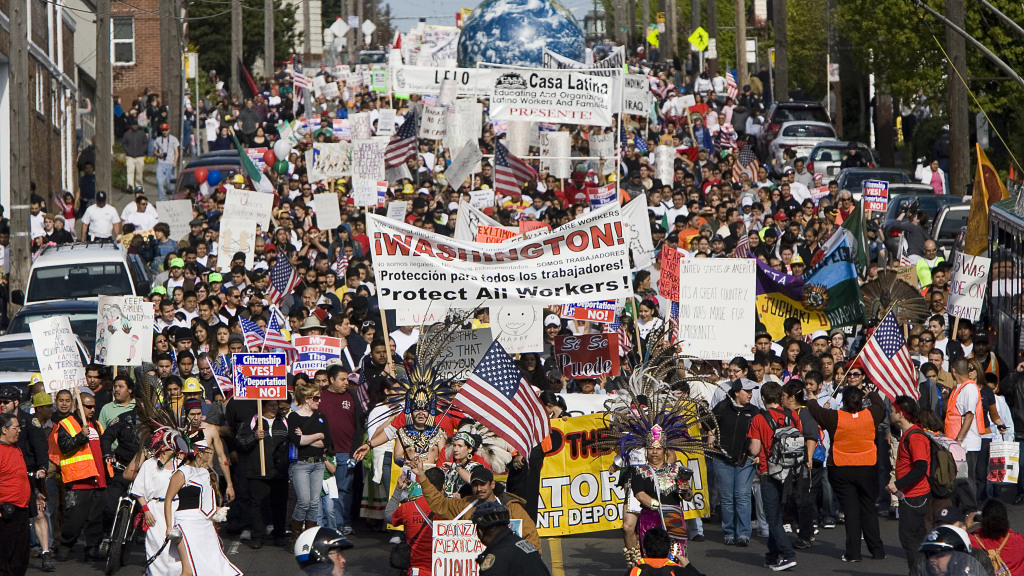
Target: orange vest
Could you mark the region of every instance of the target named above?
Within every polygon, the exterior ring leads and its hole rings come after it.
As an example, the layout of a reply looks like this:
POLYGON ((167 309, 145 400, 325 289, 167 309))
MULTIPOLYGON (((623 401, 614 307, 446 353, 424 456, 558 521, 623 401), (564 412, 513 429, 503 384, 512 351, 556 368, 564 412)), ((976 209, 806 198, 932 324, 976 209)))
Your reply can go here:
MULTIPOLYGON (((99 469, 94 459, 90 443, 83 446, 70 455, 61 454, 59 463, 63 483, 70 483, 98 476, 99 469)), ((82 432, 82 428, 75 418, 69 416, 60 422, 60 426, 73 436, 77 435, 82 432)), ((99 433, 103 433, 102 427, 97 421, 95 425, 99 433)))
POLYGON ((835 436, 832 443, 832 452, 834 464, 838 466, 871 466, 877 464, 877 449, 875 443, 875 424, 870 412, 865 410, 855 413, 851 413, 841 410, 837 412, 838 420, 835 436))
MULTIPOLYGON (((954 389, 949 398, 947 404, 945 419, 945 431, 949 438, 956 438, 963 423, 963 418, 958 412, 956 408, 956 403, 960 394, 967 385, 977 386, 976 381, 968 379, 954 389)), ((974 422, 980 434, 986 434, 991 432, 985 424, 986 420, 979 391, 978 400, 974 412, 974 422)))

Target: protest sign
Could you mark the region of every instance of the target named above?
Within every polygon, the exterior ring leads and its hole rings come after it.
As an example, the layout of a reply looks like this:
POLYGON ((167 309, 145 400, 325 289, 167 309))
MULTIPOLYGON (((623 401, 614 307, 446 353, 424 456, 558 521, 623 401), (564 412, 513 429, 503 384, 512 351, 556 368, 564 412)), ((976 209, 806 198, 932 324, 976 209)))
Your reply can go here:
MULTIPOLYGON (((347 141, 338 143, 314 143, 312 153, 312 163, 309 170, 309 179, 312 183, 352 175, 352 157, 353 145, 347 141)), ((356 134, 353 130, 353 140, 356 134)))
POLYGON ((495 204, 495 194, 493 190, 487 189, 475 190, 470 192, 470 200, 469 204, 473 207, 482 210, 489 208, 493 208, 495 204))
POLYGON ((511 230, 504 227, 482 225, 477 228, 476 242, 488 244, 494 244, 503 242, 520 235, 517 230, 511 230))
POLYGON ((385 180, 386 176, 385 163, 385 151, 387 144, 387 138, 377 137, 367 140, 352 140, 352 172, 353 178, 369 179, 376 181, 385 180))
POLYGON ((650 110, 652 101, 652 97, 650 89, 650 81, 646 75, 638 74, 625 74, 623 77, 623 94, 622 111, 626 114, 642 116, 647 115, 650 110))
POLYGON ((553 121, 562 123, 607 126, 612 125, 612 93, 613 79, 574 71, 562 70, 501 70, 494 80, 489 110, 491 118, 499 120, 522 120, 553 121))
POLYGON ((366 140, 372 137, 372 122, 369 113, 361 112, 359 113, 351 113, 348 117, 350 128, 353 140, 366 140))
POLYGON ((528 154, 530 135, 531 130, 536 130, 536 123, 528 121, 509 121, 505 140, 509 153, 518 156, 524 156, 528 154))
POLYGON ((590 154, 601 159, 601 173, 605 175, 610 174, 615 171, 615 135, 610 133, 608 134, 596 134, 592 133, 590 139, 590 154))
MULTIPOLYGON (((384 204, 387 187, 387 182, 370 179, 358 178, 354 178, 352 182, 353 196, 354 205, 358 207, 376 207, 384 204)), ((317 206, 319 215, 319 206, 317 206)))
MULTIPOLYGON (((475 241, 478 227, 482 225, 497 226, 501 226, 500 223, 473 206, 466 202, 462 201, 459 205, 458 215, 453 238, 460 241, 475 241)), ((508 229, 518 231, 516 227, 508 229)))
POLYGON ((442 81, 449 78, 455 82, 458 95, 480 97, 488 95, 492 89, 495 77, 499 74, 501 70, 485 68, 444 68, 432 66, 390 66, 392 76, 392 91, 397 95, 422 94, 440 95, 442 81))
POLYGON ((299 353, 299 358, 292 366, 292 373, 302 373, 312 377, 317 370, 325 370, 330 359, 340 359, 341 345, 341 338, 322 336, 298 336, 292 341, 299 353))
POLYGON ((458 99, 455 103, 455 111, 453 119, 449 124, 443 141, 443 145, 453 150, 461 150, 468 144, 476 144, 482 133, 483 119, 483 105, 472 99, 458 99))
POLYGON ((659 295, 671 301, 676 301, 679 297, 679 286, 680 266, 681 262, 687 260, 688 252, 684 250, 661 249, 661 257, 660 274, 658 284, 658 291, 659 295))
POLYGON ((341 225, 340 206, 337 194, 332 192, 314 194, 314 203, 316 215, 317 226, 322 230, 332 230, 341 225))
POLYGON ((504 304, 489 306, 492 333, 509 354, 515 354, 531 352, 543 352, 544 342, 543 335, 543 315, 542 310, 539 306, 526 304, 504 304))
POLYGON ((452 190, 458 191, 465 182, 478 168, 483 157, 482 153, 478 145, 474 142, 463 146, 450 165, 444 172, 444 176, 452 190))
POLYGON ((456 381, 460 382, 466 379, 483 357, 492 341, 491 328, 486 328, 457 330, 445 349, 441 352, 435 362, 435 379, 439 381, 456 381))
POLYGON ((664 185, 670 185, 674 180, 675 165, 674 161, 676 153, 675 147, 660 145, 655 148, 654 154, 655 158, 655 174, 653 178, 660 179, 664 185))
POLYGON ((869 211, 878 211, 883 212, 887 210, 888 198, 888 191, 889 183, 885 181, 869 180, 864 182, 863 187, 864 210, 869 211))
POLYGON ((187 236, 190 232, 190 222, 193 218, 192 201, 187 199, 181 200, 172 200, 157 202, 156 207, 160 222, 167 223, 170 229, 170 238, 178 240, 187 236))
POLYGON ((154 312, 153 303, 142 297, 130 296, 99 296, 94 361, 100 364, 110 366, 141 366, 143 362, 150 362, 152 355, 154 312))
POLYGON ((1018 442, 1004 441, 999 440, 990 442, 987 480, 990 482, 995 483, 1017 484, 1020 474, 1020 448, 1018 442))
POLYGON ((551 175, 557 178, 569 178, 572 171, 571 158, 571 133, 567 132, 549 132, 547 135, 550 159, 548 161, 551 175))
POLYGON ((267 167, 265 161, 263 160, 263 156, 269 148, 265 147, 260 148, 245 148, 246 155, 253 163, 259 171, 264 171, 267 167))
POLYGON ((325 97, 328 100, 335 100, 339 98, 340 94, 338 84, 335 82, 325 83, 321 90, 321 95, 325 97))
POLYGON ((951 317, 961 318, 977 322, 980 318, 986 292, 991 260, 986 257, 968 255, 957 251, 949 287, 949 292, 946 311, 951 317))
POLYGON ((254 191, 236 189, 228 191, 225 202, 224 212, 221 218, 218 246, 218 270, 222 272, 228 271, 234 254, 238 252, 246 253, 246 267, 250 269, 253 265, 255 238, 258 225, 266 231, 270 218, 274 199, 273 195, 254 191))
POLYGON ((336 139, 342 141, 351 141, 351 133, 349 121, 347 118, 339 119, 332 119, 332 128, 336 139))
POLYGON ((387 204, 387 218, 399 222, 404 222, 405 217, 408 207, 407 201, 395 200, 387 204))
POLYGON ((445 136, 446 132, 448 113, 448 108, 445 106, 423 106, 422 114, 420 121, 418 137, 423 139, 440 140, 445 136))
POLYGON ((606 204, 616 202, 616 189, 615 184, 609 184, 599 187, 587 187, 589 201, 591 208, 597 208, 606 204))
POLYGON ((575 304, 569 304, 562 306, 560 316, 564 318, 609 324, 614 321, 614 317, 616 304, 616 300, 604 300, 575 304))
POLYGON ((710 360, 728 360, 737 356, 752 359, 756 316, 754 308, 756 297, 756 267, 753 259, 717 258, 713 259, 695 258, 680 265, 680 279, 678 332, 681 343, 680 353, 710 360))
POLYGON ((620 371, 618 349, 618 335, 614 333, 610 334, 598 334, 570 335, 559 335, 555 337, 554 344, 555 358, 558 366, 565 377, 569 379, 588 378, 598 378, 604 376, 618 376, 620 371))
POLYGON ((628 241, 634 270, 647 268, 653 264, 655 251, 651 235, 646 196, 640 195, 622 207, 622 213, 623 223, 627 231, 628 241))
POLYGON ((421 307, 417 308, 397 308, 395 311, 396 319, 395 321, 397 326, 416 326, 427 325, 445 321, 451 317, 458 318, 462 318, 467 316, 470 311, 466 309, 448 308, 441 306, 431 306, 425 308, 421 307))
POLYGON ((380 306, 385 309, 437 301, 455 306, 487 300, 503 303, 529 303, 534 306, 565 304, 594 299, 624 299, 632 295, 628 266, 628 253, 619 206, 613 203, 582 216, 552 231, 531 239, 515 239, 501 244, 489 245, 460 241, 435 234, 410 225, 368 214, 368 236, 372 239, 371 254, 377 277, 380 306))
POLYGON ((381 109, 379 112, 376 135, 381 136, 390 136, 394 134, 396 126, 396 111, 393 109, 381 109))
POLYGON ((813 187, 809 189, 810 195, 812 200, 817 204, 819 200, 825 197, 829 196, 829 191, 828 186, 820 186, 818 187, 813 187))
POLYGON ((387 86, 388 74, 386 69, 379 69, 371 71, 371 76, 372 80, 371 83, 373 92, 387 92, 387 86))
MULTIPOLYGON (((435 520, 428 526, 433 532, 431 543, 431 576, 475 576, 482 573, 476 558, 484 553, 485 545, 478 539, 475 524, 469 520, 455 520, 449 521, 435 520)), ((521 520, 511 520, 509 527, 521 536, 521 520)), ((393 473, 392 478, 398 478, 393 473)))
POLYGON ((87 381, 80 351, 69 320, 67 316, 53 316, 29 323, 33 346, 46 392, 50 393, 87 385, 87 381))
POLYGON ((239 400, 287 400, 287 362, 285 353, 240 353, 233 354, 234 380, 235 389, 233 398, 239 400))

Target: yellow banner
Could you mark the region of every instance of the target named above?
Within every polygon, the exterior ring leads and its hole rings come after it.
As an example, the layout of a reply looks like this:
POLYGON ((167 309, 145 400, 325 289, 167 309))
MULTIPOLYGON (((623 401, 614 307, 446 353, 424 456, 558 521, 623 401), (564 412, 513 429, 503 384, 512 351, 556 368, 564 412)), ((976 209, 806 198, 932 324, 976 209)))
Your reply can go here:
POLYGON ((778 340, 785 336, 784 323, 787 318, 792 317, 800 318, 804 334, 810 334, 818 330, 830 330, 830 324, 824 311, 808 311, 802 305, 779 293, 774 293, 770 295, 761 294, 757 296, 757 310, 760 320, 774 339, 778 340))

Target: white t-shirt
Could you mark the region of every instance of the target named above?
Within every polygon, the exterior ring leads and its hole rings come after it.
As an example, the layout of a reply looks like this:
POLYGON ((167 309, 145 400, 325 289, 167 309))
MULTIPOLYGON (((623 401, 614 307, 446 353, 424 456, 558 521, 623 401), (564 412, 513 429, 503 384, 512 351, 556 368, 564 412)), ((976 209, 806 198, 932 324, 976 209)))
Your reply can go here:
MULTIPOLYGON (((960 386, 961 390, 955 404, 955 408, 958 414, 963 418, 969 413, 974 414, 975 421, 971 425, 963 440, 962 445, 967 452, 976 452, 981 450, 981 437, 978 430, 977 421, 978 418, 985 418, 984 414, 979 414, 975 413, 979 402, 980 391, 975 383, 971 382, 967 382, 960 386)), ((953 438, 958 434, 959 430, 948 430, 947 432, 953 438)))
POLYGON ((34 216, 30 214, 30 223, 31 239, 46 236, 47 234, 44 227, 44 213, 41 211, 34 216))
POLYGON ((134 224, 138 231, 150 230, 160 221, 155 209, 148 205, 146 211, 139 213, 135 208, 136 205, 133 203, 128 206, 133 209, 122 214, 122 220, 126 223, 134 224))
POLYGON ((403 356, 405 351, 418 342, 419 334, 418 327, 411 332, 412 333, 406 334, 400 330, 393 331, 390 335, 395 341, 396 352, 400 357, 403 356))
POLYGON ((115 208, 109 204, 105 204, 103 207, 93 204, 88 207, 82 219, 82 223, 89 226, 89 234, 96 238, 110 238, 113 234, 113 226, 120 222, 120 218, 115 208))

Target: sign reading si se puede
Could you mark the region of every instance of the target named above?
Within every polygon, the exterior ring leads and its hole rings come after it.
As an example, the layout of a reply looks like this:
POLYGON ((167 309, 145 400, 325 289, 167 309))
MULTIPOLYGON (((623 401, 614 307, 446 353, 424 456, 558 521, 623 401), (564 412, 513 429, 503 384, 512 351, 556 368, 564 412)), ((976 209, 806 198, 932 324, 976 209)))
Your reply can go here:
POLYGON ((241 353, 233 355, 235 392, 233 398, 244 400, 287 400, 287 366, 286 353, 241 353))
POLYGON ((958 252, 953 267, 952 278, 949 283, 949 293, 946 310, 950 316, 961 318, 977 322, 980 318, 986 292, 991 260, 986 257, 968 255, 958 252))
POLYGON ((565 377, 570 379, 583 378, 595 378, 603 376, 617 376, 620 372, 618 350, 618 334, 600 334, 570 335, 557 335, 554 341, 555 355, 557 363, 565 377))
POLYGON ((888 202, 888 193, 889 183, 885 181, 869 180, 864 182, 863 191, 864 209, 871 211, 886 211, 888 202))

